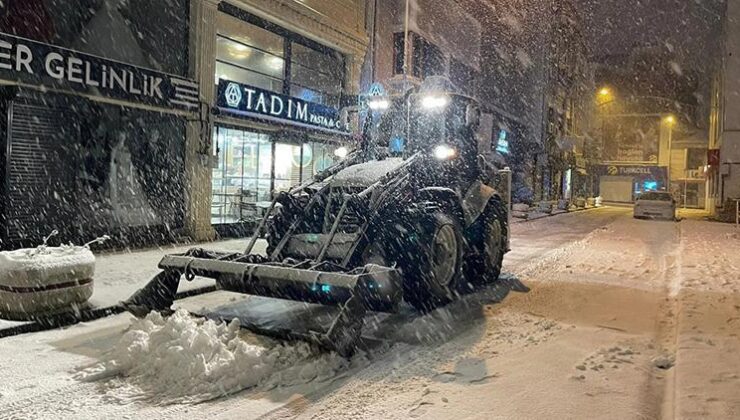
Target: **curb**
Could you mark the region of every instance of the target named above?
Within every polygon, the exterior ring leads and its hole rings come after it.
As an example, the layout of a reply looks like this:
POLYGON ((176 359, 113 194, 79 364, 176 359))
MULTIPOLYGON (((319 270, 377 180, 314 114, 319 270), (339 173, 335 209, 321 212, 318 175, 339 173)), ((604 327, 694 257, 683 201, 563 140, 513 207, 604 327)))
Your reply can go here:
MULTIPOLYGON (((0 329, 0 339, 24 334, 44 331, 61 328, 77 324, 83 322, 88 322, 115 315, 126 312, 122 305, 118 304, 112 306, 96 308, 90 308, 77 312, 70 312, 41 317, 37 317, 22 324, 2 329, 0 329)), ((178 300, 213 292, 217 290, 216 286, 212 285, 176 293, 175 300, 178 300)))
POLYGON ((511 224, 515 224, 531 222, 561 215, 577 213, 582 212, 595 210, 607 207, 605 205, 600 207, 594 207, 578 209, 570 211, 566 211, 561 213, 549 214, 545 216, 539 217, 532 219, 526 218, 528 219, 520 219, 512 220, 511 224))

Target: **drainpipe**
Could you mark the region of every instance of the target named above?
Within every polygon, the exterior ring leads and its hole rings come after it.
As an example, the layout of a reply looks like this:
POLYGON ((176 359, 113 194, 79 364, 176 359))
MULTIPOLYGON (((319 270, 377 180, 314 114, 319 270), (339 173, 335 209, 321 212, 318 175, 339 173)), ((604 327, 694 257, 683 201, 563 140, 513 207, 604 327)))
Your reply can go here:
POLYGON ((404 82, 404 86, 407 81, 408 70, 409 64, 409 30, 410 8, 410 1, 406 0, 405 3, 404 29, 404 61, 403 66, 404 82))

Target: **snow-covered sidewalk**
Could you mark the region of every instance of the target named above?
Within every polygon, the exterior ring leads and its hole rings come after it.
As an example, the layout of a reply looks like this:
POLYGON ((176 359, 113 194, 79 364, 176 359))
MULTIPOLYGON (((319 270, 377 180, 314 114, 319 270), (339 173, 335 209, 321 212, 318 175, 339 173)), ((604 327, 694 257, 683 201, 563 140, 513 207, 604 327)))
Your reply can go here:
POLYGON ((682 233, 681 244, 682 262, 680 270, 681 286, 678 295, 675 389, 675 417, 680 418, 740 418, 740 230, 732 225, 686 220, 681 223, 682 233))

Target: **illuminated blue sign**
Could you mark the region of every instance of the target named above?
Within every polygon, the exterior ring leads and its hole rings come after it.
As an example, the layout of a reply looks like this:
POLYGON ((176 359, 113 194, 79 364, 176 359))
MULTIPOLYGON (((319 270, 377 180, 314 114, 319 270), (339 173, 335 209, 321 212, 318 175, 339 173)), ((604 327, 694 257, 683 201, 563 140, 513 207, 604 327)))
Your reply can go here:
POLYGON ((496 151, 502 154, 509 154, 510 152, 509 143, 507 139, 507 131, 506 131, 502 129, 499 133, 498 141, 497 142, 496 147, 496 151))
POLYGON ((401 153, 404 151, 405 147, 405 139, 401 137, 397 136, 390 140, 389 151, 392 153, 401 153))
POLYGON ((336 131, 347 132, 347 127, 342 121, 339 110, 320 104, 280 94, 256 87, 221 79, 219 79, 217 105, 221 110, 245 117, 253 117, 290 123, 315 128, 321 128, 336 131))
POLYGON ((367 96, 373 97, 374 96, 386 96, 386 91, 384 87, 381 83, 374 83, 369 88, 367 96))

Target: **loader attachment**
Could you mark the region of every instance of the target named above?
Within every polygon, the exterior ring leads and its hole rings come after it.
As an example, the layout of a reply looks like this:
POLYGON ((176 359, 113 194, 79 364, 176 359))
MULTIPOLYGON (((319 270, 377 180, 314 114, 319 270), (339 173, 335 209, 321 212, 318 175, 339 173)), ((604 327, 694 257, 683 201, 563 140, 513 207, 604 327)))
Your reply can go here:
POLYGON ((218 287, 223 290, 260 296, 334 306, 338 308, 338 313, 323 331, 294 332, 283 329, 272 329, 247 322, 241 322, 244 327, 260 334, 286 339, 303 339, 346 356, 352 353, 360 336, 364 316, 367 310, 390 312, 395 312, 402 298, 400 277, 396 269, 370 264, 348 272, 330 263, 315 264, 310 261, 276 263, 255 255, 217 253, 199 249, 192 249, 185 254, 165 256, 158 265, 163 271, 121 305, 136 316, 143 316, 152 311, 168 311, 173 302, 182 276, 189 280, 197 276, 215 279, 218 287))

